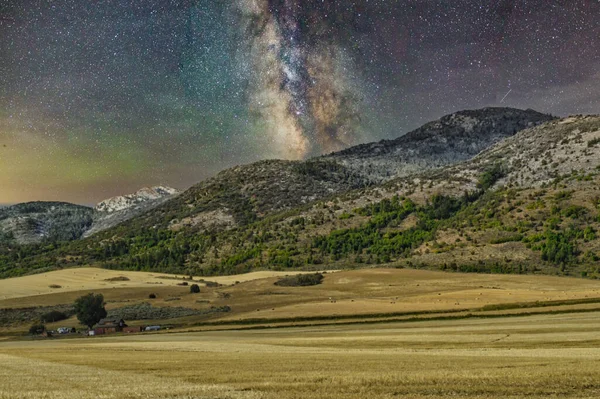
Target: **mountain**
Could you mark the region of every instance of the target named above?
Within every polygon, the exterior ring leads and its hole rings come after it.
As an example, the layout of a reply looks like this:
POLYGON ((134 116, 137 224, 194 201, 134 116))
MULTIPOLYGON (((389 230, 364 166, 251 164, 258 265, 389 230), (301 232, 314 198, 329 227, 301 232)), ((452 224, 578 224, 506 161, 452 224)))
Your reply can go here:
POLYGON ((93 209, 88 207, 62 202, 31 202, 0 208, 0 243, 10 241, 19 244, 34 244, 44 242, 55 242, 76 240, 109 228, 151 209, 178 194, 178 190, 162 186, 141 189, 133 194, 111 198, 101 202, 93 209))
POLYGON ((93 215, 93 210, 87 207, 61 202, 30 202, 7 207, 0 208, 0 242, 14 240, 21 244, 28 244, 40 242, 44 240, 53 241, 66 241, 80 238, 85 231, 92 225, 93 215))
POLYGON ((178 190, 169 187, 161 186, 141 188, 136 193, 122 196, 118 196, 107 199, 98 203, 94 209, 98 212, 105 212, 110 213, 130 209, 145 203, 168 198, 174 195, 179 194, 178 190))
POLYGON ((228 229, 256 221, 269 215, 307 205, 315 201, 335 196, 348 191, 383 183, 408 174, 436 168, 471 158, 483 149, 523 129, 555 118, 535 111, 506 108, 486 108, 481 110, 463 111, 443 117, 395 140, 356 146, 340 152, 304 161, 290 161, 270 160, 239 166, 223 171, 216 176, 199 183, 159 208, 145 214, 135 223, 141 226, 177 230, 188 228, 197 231, 223 228, 228 229))
POLYGON ((136 193, 122 196, 118 196, 102 201, 96 205, 95 210, 93 223, 89 229, 83 233, 82 237, 88 237, 101 231, 109 229, 125 221, 140 215, 145 212, 150 210, 175 197, 180 194, 180 190, 164 186, 156 186, 139 189, 136 193))
MULTIPOLYGON (((479 110, 463 111, 443 117, 394 140, 355 146, 340 152, 302 162, 270 160, 228 169, 182 193, 169 187, 159 186, 144 188, 132 194, 114 197, 98 203, 92 212, 79 208, 80 221, 72 214, 66 215, 70 227, 59 234, 53 230, 53 225, 62 226, 57 220, 59 213, 36 212, 29 217, 26 211, 18 212, 20 218, 7 220, 0 225, 0 230, 8 238, 13 233, 17 243, 35 243, 45 241, 70 240, 88 237, 142 215, 136 223, 149 227, 160 227, 176 230, 191 228, 196 231, 211 229, 227 229, 253 222, 271 214, 287 210, 352 190, 367 187, 426 170, 433 169, 468 159, 502 139, 510 136, 521 130, 554 118, 534 111, 505 108, 486 108, 479 110)), ((39 207, 57 209, 61 207, 53 203, 46 205, 37 202, 39 207)))
MULTIPOLYGON (((227 171, 210 186, 205 182, 148 213, 72 246, 66 253, 106 267, 142 270, 156 270, 204 275, 242 272, 258 268, 340 268, 380 264, 470 272, 539 273, 600 277, 600 192, 600 116, 576 116, 532 126, 500 141, 471 159, 444 167, 395 178, 378 185, 368 184, 294 207, 295 197, 279 195, 283 190, 272 183, 288 181, 269 171, 275 167, 269 162, 241 168, 227 171), (209 205, 216 218, 230 221, 222 226, 190 222, 204 213, 207 222, 209 205), (231 206, 233 196, 242 204, 247 189, 254 200, 229 214, 222 205, 231 206), (253 213, 257 209, 278 209, 265 216, 253 213), (206 189, 202 200, 198 187, 206 189), (187 216, 177 219, 177 211, 187 216), (265 175, 264 183, 256 178, 265 175)), ((309 165, 317 187, 327 187, 333 179, 321 174, 332 160, 318 159, 302 163, 285 163, 288 173, 295 177, 299 165, 309 165)), ((345 169, 336 169, 337 186, 344 182, 361 182, 361 176, 345 169)), ((298 194, 300 186, 290 191, 298 194)), ((280 171, 284 167, 275 161, 280 171)))
POLYGON ((383 140, 377 143, 370 143, 349 148, 340 152, 329 155, 323 158, 336 161, 351 170, 366 176, 373 181, 380 183, 394 178, 407 176, 424 170, 442 167, 469 159, 500 141, 515 134, 520 131, 554 119, 552 116, 533 111, 508 108, 485 108, 478 110, 467 110, 448 115, 429 123, 394 140, 383 140))
MULTIPOLYGON (((418 160, 391 155, 405 151, 393 141, 382 145, 371 144, 303 162, 265 161, 226 170, 154 208, 105 231, 54 249, 37 248, 17 259, 14 252, 0 252, 0 277, 79 264, 88 264, 117 269, 148 270, 203 275, 237 273, 259 268, 286 270, 293 268, 313 269, 354 267, 375 264, 471 272, 540 273, 600 277, 600 193, 600 116, 576 116, 558 120, 547 116, 527 122, 528 127, 515 133, 505 128, 506 137, 500 139, 494 129, 508 124, 494 122, 491 129, 464 127, 487 125, 485 119, 470 125, 461 116, 445 118, 449 135, 459 140, 477 142, 477 138, 496 142, 473 157, 441 167, 425 167, 406 175, 401 165, 415 165, 418 160), (351 159, 373 160, 389 166, 399 165, 389 177, 352 166, 351 159)), ((422 135, 411 133, 404 140, 407 147, 417 142, 429 143, 419 150, 424 157, 433 156, 426 150, 432 142, 443 142, 444 130, 436 130, 434 122, 422 135)), ((440 146, 435 153, 447 158, 468 156, 468 151, 458 151, 440 146)), ((496 118, 503 114, 497 108, 480 111, 496 118)))

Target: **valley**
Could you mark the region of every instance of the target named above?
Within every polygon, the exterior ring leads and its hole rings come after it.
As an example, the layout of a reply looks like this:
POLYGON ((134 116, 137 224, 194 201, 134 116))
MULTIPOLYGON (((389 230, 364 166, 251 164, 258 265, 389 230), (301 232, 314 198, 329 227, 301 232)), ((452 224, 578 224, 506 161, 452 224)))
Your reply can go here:
POLYGON ((597 378, 600 356, 598 349, 598 312, 487 319, 441 320, 417 322, 315 327, 303 327, 262 330, 200 332, 60 340, 0 342, 0 358, 4 365, 0 373, 0 398, 61 398, 66 396, 82 398, 151 398, 164 399, 204 398, 296 398, 300 397, 339 398, 423 398, 448 396, 466 398, 548 398, 594 398, 600 394, 597 378))
POLYGON ((223 329, 297 325, 321 325, 358 322, 373 323, 389 320, 404 321, 412 319, 482 317, 506 315, 600 310, 600 281, 561 277, 473 274, 438 272, 424 270, 368 268, 359 270, 327 272, 320 284, 312 286, 282 286, 274 285, 287 273, 277 272, 259 272, 241 275, 190 280, 187 276, 175 276, 138 272, 118 272, 92 268, 66 270, 0 281, 2 325, 0 332, 16 339, 24 335, 31 324, 37 322, 40 314, 54 310, 62 310, 69 318, 45 325, 50 329, 66 326, 85 329, 68 309, 78 297, 91 292, 103 294, 109 315, 125 315, 128 325, 144 325, 161 324, 176 330, 223 329), (195 283, 200 286, 200 293, 190 293, 189 285, 195 283))
POLYGON ((600 1, 572 1, 198 0, 85 2, 59 1, 0 1, 0 399, 571 399, 600 398, 600 24, 600 1))

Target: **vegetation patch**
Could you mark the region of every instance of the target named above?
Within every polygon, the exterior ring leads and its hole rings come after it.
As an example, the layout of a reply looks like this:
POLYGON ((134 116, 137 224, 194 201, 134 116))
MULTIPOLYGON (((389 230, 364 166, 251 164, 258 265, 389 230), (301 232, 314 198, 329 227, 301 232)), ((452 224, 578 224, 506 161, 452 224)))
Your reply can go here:
POLYGON ((230 312, 231 308, 228 306, 216 307, 200 310, 182 307, 156 307, 146 302, 140 304, 132 305, 110 310, 107 317, 128 320, 155 320, 170 319, 190 316, 205 315, 215 313, 223 313, 230 312))
POLYGON ((280 279, 276 282, 274 284, 278 286, 294 287, 301 286, 312 286, 317 285, 321 283, 324 277, 321 273, 316 273, 314 274, 300 274, 291 276, 287 276, 280 279))
POLYGON ((128 277, 124 276, 119 276, 115 277, 104 279, 104 281, 113 282, 117 282, 130 281, 130 279, 128 277))
POLYGON ((48 318, 52 318, 52 315, 65 315, 64 319, 74 316, 75 312, 72 305, 58 305, 60 306, 39 307, 17 308, 12 308, 0 309, 0 326, 4 327, 20 325, 27 323, 39 323, 43 317, 48 318))
POLYGON ((42 315, 41 314, 40 320, 45 323, 50 323, 64 320, 69 318, 72 314, 57 310, 53 310, 49 312, 42 315))

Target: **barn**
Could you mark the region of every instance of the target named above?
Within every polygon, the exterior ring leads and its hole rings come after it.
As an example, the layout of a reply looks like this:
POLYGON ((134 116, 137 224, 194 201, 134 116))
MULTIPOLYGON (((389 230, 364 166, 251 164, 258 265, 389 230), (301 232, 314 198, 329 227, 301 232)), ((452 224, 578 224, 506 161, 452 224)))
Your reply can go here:
POLYGON ((101 335, 119 332, 124 331, 122 330, 128 326, 123 319, 101 319, 97 325, 94 328, 95 335, 101 335))

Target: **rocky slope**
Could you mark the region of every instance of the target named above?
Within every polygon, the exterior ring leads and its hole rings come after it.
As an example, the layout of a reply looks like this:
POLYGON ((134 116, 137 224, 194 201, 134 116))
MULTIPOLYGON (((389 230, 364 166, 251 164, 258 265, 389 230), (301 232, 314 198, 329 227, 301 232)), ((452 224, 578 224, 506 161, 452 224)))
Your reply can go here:
POLYGON ((98 212, 103 212, 110 213, 130 209, 137 206, 158 200, 169 198, 179 193, 179 191, 170 187, 160 186, 143 188, 132 194, 122 196, 118 196, 107 199, 98 203, 94 209, 98 212))
POLYGON ((595 174, 600 163, 600 116, 572 116, 567 118, 552 121, 539 126, 524 130, 485 150, 470 160, 433 171, 416 174, 407 179, 398 179, 389 183, 385 190, 399 193, 417 190, 427 194, 436 192, 457 193, 475 189, 482 173, 496 165, 501 165, 502 175, 493 187, 505 186, 523 189, 528 188, 542 188, 571 175, 591 173, 595 174))
POLYGON ((554 119, 552 116, 529 110, 521 110, 509 108, 485 108, 480 110, 467 110, 448 115, 427 124, 394 140, 388 140, 356 146, 325 157, 325 159, 334 160, 373 181, 380 183, 394 178, 407 176, 427 170, 437 168, 467 160, 500 141, 515 134, 520 131, 554 119))
POLYGON ((13 240, 20 244, 38 243, 44 240, 53 241, 66 241, 80 238, 84 232, 91 227, 93 219, 93 210, 87 207, 61 202, 30 202, 3 208, 0 208, 0 243, 13 240))
POLYGON ((180 194, 180 191, 166 186, 153 186, 155 187, 143 188, 132 194, 114 197, 100 202, 96 206, 92 226, 81 235, 84 238, 105 230, 109 229, 132 218, 139 216, 145 212, 155 208, 180 194))
POLYGON ((179 191, 168 187, 159 186, 150 188, 144 188, 133 194, 111 198, 101 202, 93 209, 88 207, 61 202, 31 202, 0 208, 0 243, 13 242, 19 244, 34 244, 44 242, 52 242, 76 240, 110 228, 153 208, 174 197, 179 191))
POLYGON ((395 140, 356 146, 340 152, 302 162, 270 160, 236 167, 224 171, 212 178, 197 184, 163 206, 145 214, 134 223, 139 226, 166 227, 169 223, 171 229, 191 228, 196 231, 224 228, 228 229, 255 221, 268 215, 302 206, 352 190, 372 186, 403 176, 436 168, 468 159, 503 138, 508 137, 523 129, 555 118, 535 111, 506 108, 486 108, 481 110, 464 111, 449 115, 428 124, 395 140))
MULTIPOLYGON (((386 176, 375 173, 374 178, 349 160, 368 159, 369 145, 303 162, 265 161, 226 170, 153 209, 85 240, 76 241, 55 251, 37 251, 17 263, 24 270, 44 270, 61 261, 63 265, 91 264, 120 269, 147 270, 206 275, 243 272, 257 268, 339 268, 372 264, 433 268, 447 270, 510 273, 534 272, 600 277, 600 116, 578 116, 538 123, 535 112, 529 127, 512 134, 508 128, 503 130, 508 136, 471 158, 439 168, 425 168, 404 177, 405 168, 386 176)), ((486 140, 497 140, 488 129, 467 126, 488 126, 486 121, 467 124, 461 115, 445 118, 458 142, 473 132, 486 140)), ((421 140, 426 143, 442 142, 443 130, 428 128, 405 139, 408 147, 421 140)), ((404 161, 389 155, 401 150, 388 143, 372 157, 389 165, 400 165, 404 161)), ((0 252, 0 276, 12 275, 14 268, 3 266, 0 252)), ((503 120, 502 112, 488 109, 481 112, 503 120)), ((438 155, 453 153, 439 144, 438 155)), ((4 264, 9 265, 12 254, 4 254, 4 264)))

